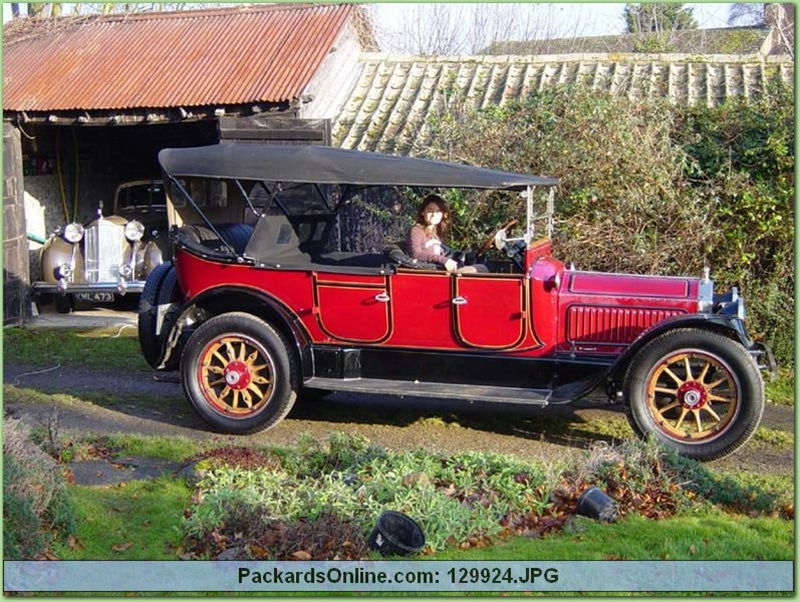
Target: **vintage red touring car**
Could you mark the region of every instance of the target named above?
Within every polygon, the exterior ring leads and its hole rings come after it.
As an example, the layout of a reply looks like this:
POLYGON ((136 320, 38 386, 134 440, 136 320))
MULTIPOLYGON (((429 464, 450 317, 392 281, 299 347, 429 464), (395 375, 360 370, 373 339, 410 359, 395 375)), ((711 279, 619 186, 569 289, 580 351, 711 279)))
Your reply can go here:
POLYGON ((740 449, 758 427, 764 406, 762 371, 772 360, 767 348, 750 340, 744 328, 744 304, 736 289, 716 296, 708 273, 695 277, 608 274, 576 270, 550 255, 554 191, 558 180, 434 161, 320 147, 230 143, 213 146, 162 150, 159 155, 168 197, 173 261, 162 264, 147 280, 140 307, 139 332, 143 354, 154 368, 179 371, 185 394, 199 414, 220 431, 244 434, 271 427, 288 414, 297 396, 311 389, 492 401, 541 406, 566 403, 604 387, 610 401, 624 403, 633 428, 688 456, 710 461, 740 449), (389 187, 419 190, 470 189, 508 191, 524 209, 516 238, 504 225, 484 244, 483 255, 492 242, 502 255, 499 260, 483 259, 490 272, 449 272, 411 261, 396 244, 383 252, 342 252, 339 246, 344 208, 356 198, 363 205, 376 190, 389 187))

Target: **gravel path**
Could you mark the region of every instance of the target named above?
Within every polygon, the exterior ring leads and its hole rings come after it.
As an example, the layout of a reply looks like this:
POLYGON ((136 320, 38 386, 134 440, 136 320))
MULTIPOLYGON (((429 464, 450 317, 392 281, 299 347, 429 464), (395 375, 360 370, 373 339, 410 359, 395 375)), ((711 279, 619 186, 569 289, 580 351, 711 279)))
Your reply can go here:
MULTIPOLYGON (((583 401, 565 406, 546 408, 372 395, 333 394, 315 402, 300 400, 287 418, 271 430, 246 437, 228 436, 211 432, 186 401, 176 375, 151 372, 110 373, 79 367, 45 367, 5 363, 3 383, 48 394, 47 401, 6 400, 5 413, 46 424, 56 411, 61 431, 72 434, 136 433, 146 435, 173 435, 219 443, 291 446, 303 431, 323 440, 333 431, 357 432, 390 449, 424 448, 433 452, 450 453, 467 450, 507 453, 523 458, 554 460, 581 453, 597 435, 587 426, 600 419, 622 431, 627 428, 621 407, 594 404, 583 401), (555 415, 559 417, 560 430, 556 433, 549 430, 555 415), (101 396, 114 393, 114 398, 106 403, 101 396)), ((734 470, 745 469, 765 473, 794 474, 794 450, 774 447, 751 441, 742 451, 713 465, 734 470)), ((774 430, 794 433, 794 408, 768 404, 762 425, 774 430)))

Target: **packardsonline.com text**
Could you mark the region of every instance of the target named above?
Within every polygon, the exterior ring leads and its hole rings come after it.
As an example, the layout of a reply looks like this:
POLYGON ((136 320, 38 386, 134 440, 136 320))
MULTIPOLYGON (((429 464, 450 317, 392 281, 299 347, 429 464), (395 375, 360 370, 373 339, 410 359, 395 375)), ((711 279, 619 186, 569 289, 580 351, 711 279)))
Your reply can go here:
POLYGON ((452 567, 447 570, 421 570, 397 571, 371 570, 358 567, 345 570, 335 567, 320 569, 314 567, 304 570, 288 570, 277 567, 264 571, 252 570, 247 567, 239 567, 238 572, 238 583, 260 585, 319 585, 326 584, 336 586, 387 585, 463 586, 496 584, 500 585, 545 583, 552 584, 558 581, 558 569, 532 565, 525 567, 506 568, 496 567, 468 568, 452 567))

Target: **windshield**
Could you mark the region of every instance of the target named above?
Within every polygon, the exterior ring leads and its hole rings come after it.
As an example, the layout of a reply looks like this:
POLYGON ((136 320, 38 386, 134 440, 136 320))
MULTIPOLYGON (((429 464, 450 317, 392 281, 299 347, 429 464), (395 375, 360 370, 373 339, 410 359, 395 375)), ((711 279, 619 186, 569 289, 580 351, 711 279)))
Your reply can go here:
POLYGON ((118 187, 115 196, 115 213, 136 210, 143 210, 156 209, 163 210, 166 206, 166 197, 163 183, 159 180, 154 180, 150 181, 140 181, 123 184, 118 187))

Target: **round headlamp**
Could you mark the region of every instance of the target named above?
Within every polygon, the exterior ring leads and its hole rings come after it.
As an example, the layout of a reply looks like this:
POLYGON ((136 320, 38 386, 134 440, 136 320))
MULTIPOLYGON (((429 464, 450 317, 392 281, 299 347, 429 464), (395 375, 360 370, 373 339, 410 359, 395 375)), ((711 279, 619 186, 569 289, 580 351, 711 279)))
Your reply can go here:
POLYGON ((131 277, 133 272, 131 267, 130 266, 126 264, 122 264, 119 268, 119 274, 124 278, 129 278, 131 277))
POLYGON ((126 224, 125 229, 125 236, 129 241, 134 242, 141 240, 144 234, 144 227, 142 223, 136 220, 132 220, 126 224))
POLYGON ((82 225, 78 223, 74 222, 67 225, 64 229, 63 235, 64 239, 71 243, 76 243, 82 240, 84 233, 84 229, 82 225))

